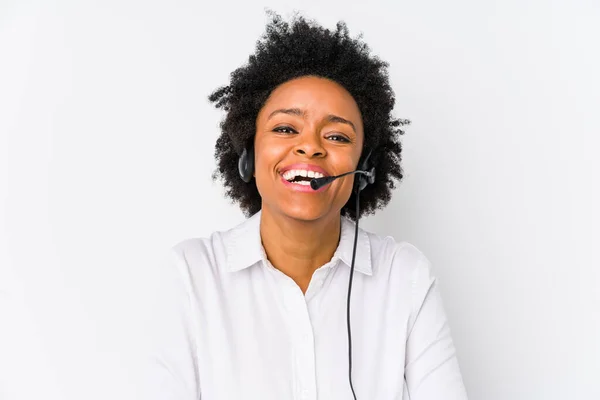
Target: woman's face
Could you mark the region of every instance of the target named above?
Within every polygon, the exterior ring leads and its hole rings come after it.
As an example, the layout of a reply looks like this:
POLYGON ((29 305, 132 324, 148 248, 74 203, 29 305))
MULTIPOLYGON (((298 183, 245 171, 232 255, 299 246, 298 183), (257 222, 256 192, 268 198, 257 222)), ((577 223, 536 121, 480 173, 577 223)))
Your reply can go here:
POLYGON ((349 198, 353 187, 354 175, 339 178, 318 191, 313 191, 307 183, 313 177, 336 175, 356 169, 361 153, 364 137, 361 114, 356 103, 348 91, 335 82, 323 78, 308 76, 291 80, 276 88, 260 111, 256 121, 255 150, 255 177, 258 190, 262 198, 262 208, 274 213, 281 213, 296 219, 310 221, 338 214, 349 198), (297 175, 305 182, 294 183, 297 175))

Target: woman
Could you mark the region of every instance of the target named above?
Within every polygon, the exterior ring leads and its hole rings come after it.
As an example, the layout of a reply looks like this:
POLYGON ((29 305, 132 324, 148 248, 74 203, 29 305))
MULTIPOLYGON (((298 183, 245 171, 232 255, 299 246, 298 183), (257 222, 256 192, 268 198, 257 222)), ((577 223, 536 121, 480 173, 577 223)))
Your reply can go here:
POLYGON ((155 357, 153 398, 189 400, 260 399, 393 399, 432 400, 467 399, 436 282, 426 258, 415 246, 358 229, 353 221, 388 204, 394 184, 402 179, 400 134, 406 121, 391 117, 395 97, 387 79, 387 64, 372 55, 361 39, 351 39, 343 22, 333 32, 299 16, 288 23, 274 14, 248 63, 232 73, 229 85, 217 89, 209 99, 226 114, 216 146, 217 170, 214 177, 222 179, 228 197, 238 203, 249 219, 227 231, 213 233, 209 238, 185 240, 172 248, 173 294, 181 297, 163 326, 155 357), (309 184, 315 178, 336 176, 359 168, 370 173, 343 176, 315 190, 309 184), (358 196, 360 209, 354 207, 358 196))

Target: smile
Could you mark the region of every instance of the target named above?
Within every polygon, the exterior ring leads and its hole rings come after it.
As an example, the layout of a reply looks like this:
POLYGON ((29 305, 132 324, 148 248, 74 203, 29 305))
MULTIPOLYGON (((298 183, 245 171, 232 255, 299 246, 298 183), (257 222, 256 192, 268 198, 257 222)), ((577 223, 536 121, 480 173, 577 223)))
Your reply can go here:
POLYGON ((298 192, 309 193, 314 193, 314 194, 322 192, 326 190, 331 185, 326 185, 317 190, 313 190, 310 185, 310 180, 313 178, 304 178, 308 180, 288 181, 281 175, 281 181, 284 185, 290 189, 298 192))
POLYGON ((283 178, 289 182, 301 184, 309 184, 310 180, 314 178, 319 178, 324 176, 324 174, 319 172, 303 169, 294 169, 286 171, 282 174, 283 178))
POLYGON ((296 191, 308 193, 318 193, 324 191, 326 187, 321 188, 315 191, 310 186, 310 182, 312 179, 324 177, 329 175, 326 171, 316 165, 304 164, 293 164, 283 169, 280 174, 282 182, 289 188, 296 191))

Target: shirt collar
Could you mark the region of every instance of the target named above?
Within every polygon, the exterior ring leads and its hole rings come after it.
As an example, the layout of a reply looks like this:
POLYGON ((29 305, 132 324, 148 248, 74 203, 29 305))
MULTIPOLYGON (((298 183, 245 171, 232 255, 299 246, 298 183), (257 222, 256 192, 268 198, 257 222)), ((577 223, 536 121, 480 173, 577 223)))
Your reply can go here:
MULTIPOLYGON (((339 245, 334 254, 334 258, 338 258, 350 268, 351 265, 354 241, 354 235, 356 224, 348 218, 341 216, 341 235, 339 245)), ((357 245, 355 263, 355 270, 366 275, 372 275, 371 251, 370 240, 367 232, 359 227, 357 237, 357 245)))
POLYGON ((241 270, 251 266, 262 260, 266 260, 266 254, 262 245, 260 234, 260 225, 261 213, 260 211, 255 214, 225 233, 226 253, 228 269, 233 272, 241 270))
MULTIPOLYGON (((260 230, 261 210, 238 225, 226 232, 227 263, 230 271, 233 272, 241 270, 267 259, 260 237, 260 230)), ((340 260, 349 267, 351 266, 355 225, 354 222, 346 217, 341 217, 341 232, 339 244, 333 256, 332 261, 340 260)), ((355 266, 355 270, 366 275, 372 275, 371 248, 368 233, 359 227, 358 233, 355 266)))

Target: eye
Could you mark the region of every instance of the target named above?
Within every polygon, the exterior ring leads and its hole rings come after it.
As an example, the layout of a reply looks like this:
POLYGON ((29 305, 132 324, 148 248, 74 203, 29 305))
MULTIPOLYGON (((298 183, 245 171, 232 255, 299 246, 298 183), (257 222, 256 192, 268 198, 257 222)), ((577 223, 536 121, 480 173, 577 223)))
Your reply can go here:
POLYGON ((350 143, 351 141, 346 137, 342 135, 339 135, 335 134, 327 137, 328 139, 345 143, 350 143))
POLYGON ((280 126, 273 129, 274 132, 282 133, 286 134, 297 133, 297 131, 292 128, 288 126, 280 126))

